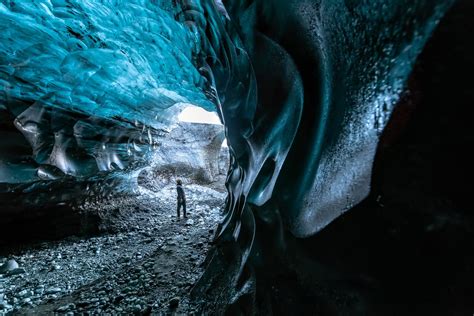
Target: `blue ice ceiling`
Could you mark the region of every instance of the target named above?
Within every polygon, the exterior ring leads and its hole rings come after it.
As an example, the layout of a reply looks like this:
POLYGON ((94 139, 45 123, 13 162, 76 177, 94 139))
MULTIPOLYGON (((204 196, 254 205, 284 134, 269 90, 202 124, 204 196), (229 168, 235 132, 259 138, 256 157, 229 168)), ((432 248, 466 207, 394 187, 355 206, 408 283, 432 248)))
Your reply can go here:
POLYGON ((199 49, 198 37, 183 24, 174 19, 176 12, 170 1, 130 0, 125 1, 107 0, 63 1, 53 0, 36 0, 32 1, 0 1, 0 95, 0 106, 4 107, 16 99, 25 102, 39 102, 46 106, 106 119, 120 117, 132 122, 137 121, 149 126, 156 126, 163 110, 179 102, 191 103, 211 109, 215 106, 206 99, 202 88, 203 80, 193 64, 193 52, 199 49))
POLYGON ((199 33, 183 20, 181 7, 172 1, 60 0, 2 1, 0 3, 0 110, 0 128, 5 139, 0 145, 0 183, 26 183, 42 180, 56 180, 65 176, 88 177, 101 172, 125 169, 135 162, 146 162, 149 153, 157 143, 156 137, 174 121, 185 103, 216 111, 209 83, 195 59, 202 49, 199 33))

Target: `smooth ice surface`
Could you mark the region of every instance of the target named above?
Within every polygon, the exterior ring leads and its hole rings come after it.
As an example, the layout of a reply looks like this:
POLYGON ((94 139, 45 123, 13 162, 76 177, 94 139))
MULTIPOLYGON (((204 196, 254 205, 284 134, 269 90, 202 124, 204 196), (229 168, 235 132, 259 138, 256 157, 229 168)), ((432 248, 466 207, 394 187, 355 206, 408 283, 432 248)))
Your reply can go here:
MULTIPOLYGON (((215 253, 209 269, 195 293, 209 293, 208 300, 231 302, 233 312, 249 313, 249 302, 259 295, 255 288, 261 286, 261 278, 272 278, 271 268, 280 257, 285 265, 288 230, 297 237, 308 237, 320 231, 336 218, 366 197, 369 192, 373 160, 380 136, 402 91, 418 55, 441 18, 454 1, 411 1, 389 0, 360 1, 338 0, 260 0, 248 1, 230 0, 225 2, 226 14, 224 18, 203 6, 212 27, 205 30, 220 62, 208 63, 213 72, 233 160, 228 179, 229 194, 226 218, 218 231, 223 251, 215 253), (216 273, 223 275, 216 281, 216 273)), ((259 302, 267 300, 262 289, 259 302)))

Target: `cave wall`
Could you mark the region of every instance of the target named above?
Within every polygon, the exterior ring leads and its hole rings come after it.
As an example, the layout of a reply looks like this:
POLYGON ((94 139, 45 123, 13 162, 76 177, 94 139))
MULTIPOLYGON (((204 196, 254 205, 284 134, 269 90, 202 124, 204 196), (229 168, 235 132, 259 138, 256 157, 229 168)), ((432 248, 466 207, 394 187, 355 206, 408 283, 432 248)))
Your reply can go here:
POLYGON ((408 82, 406 91, 398 103, 382 136, 377 151, 371 183, 372 189, 368 198, 332 223, 317 235, 306 239, 297 239, 292 242, 294 259, 288 259, 290 268, 286 273, 302 282, 294 282, 282 276, 269 284, 276 288, 272 301, 278 310, 290 312, 285 305, 300 306, 299 313, 306 314, 316 311, 323 315, 398 315, 402 314, 459 315, 472 313, 474 292, 474 219, 470 197, 474 186, 470 180, 474 175, 470 149, 474 144, 471 120, 473 113, 472 106, 474 99, 471 76, 474 69, 474 61, 472 57, 473 44, 468 35, 474 30, 474 4, 470 1, 458 1, 445 16, 418 58, 408 82), (301 294, 286 296, 292 292, 301 294))
MULTIPOLYGON (((312 238, 311 234, 321 235, 342 220, 336 219, 346 210, 357 211, 356 204, 369 194, 371 174, 373 160, 377 153, 377 145, 414 65, 416 58, 444 13, 454 2, 411 2, 404 5, 400 2, 386 2, 381 10, 375 3, 337 2, 283 2, 235 1, 228 5, 229 14, 240 29, 236 32, 247 46, 254 69, 258 97, 255 101, 254 120, 232 113, 232 104, 222 102, 223 116, 229 127, 229 139, 234 159, 229 181, 228 217, 221 226, 217 249, 209 257, 209 269, 194 292, 206 292, 210 304, 229 305, 222 308, 231 314, 292 312, 296 306, 296 311, 329 314, 377 313, 379 305, 389 307, 382 299, 374 302, 372 295, 350 288, 355 284, 378 283, 369 276, 348 277, 343 273, 311 258, 318 250, 293 236, 312 238), (270 137, 265 142, 260 129, 264 122, 279 131, 272 123, 287 121, 286 138, 292 137, 291 142, 282 144, 270 137), (286 114, 287 101, 293 105, 293 116, 286 114), (273 144, 280 149, 279 154, 272 156, 273 144), (243 131, 238 135, 232 135, 239 127, 243 131), (240 120, 243 124, 234 128, 233 124, 240 120), (234 284, 235 290, 228 290, 228 284, 234 284), (289 90, 279 90, 283 86, 289 90)), ((361 229, 356 222, 341 239, 348 243, 361 229)), ((325 238, 326 247, 337 253, 340 244, 325 238)), ((363 262, 367 260, 360 244, 360 257, 363 262)), ((405 120, 398 129, 408 125, 405 120)), ((387 131, 383 141, 387 145, 387 131)), ((411 307, 410 302, 400 302, 411 307)), ((336 256, 335 261, 345 260, 336 256)))

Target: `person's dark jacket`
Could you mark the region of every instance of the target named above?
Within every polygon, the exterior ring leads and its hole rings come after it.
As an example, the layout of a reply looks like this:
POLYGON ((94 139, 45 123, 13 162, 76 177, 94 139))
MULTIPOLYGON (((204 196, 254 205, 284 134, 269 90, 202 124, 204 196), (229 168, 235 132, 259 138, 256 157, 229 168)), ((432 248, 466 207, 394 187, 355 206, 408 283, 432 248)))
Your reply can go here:
POLYGON ((184 191, 182 187, 182 185, 177 185, 177 189, 178 201, 183 202, 187 201, 186 200, 184 191))

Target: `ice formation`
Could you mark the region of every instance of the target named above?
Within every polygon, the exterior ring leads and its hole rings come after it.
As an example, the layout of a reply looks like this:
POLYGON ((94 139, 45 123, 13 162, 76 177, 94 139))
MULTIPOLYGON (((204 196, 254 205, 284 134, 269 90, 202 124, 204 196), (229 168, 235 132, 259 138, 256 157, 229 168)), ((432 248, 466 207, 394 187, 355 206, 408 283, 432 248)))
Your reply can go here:
MULTIPOLYGON (((19 157, 2 158, 0 177, 0 182, 18 182, 33 181, 39 178, 57 178, 51 173, 82 176, 126 166, 127 155, 140 149, 141 145, 153 143, 153 137, 166 121, 175 104, 185 102, 196 104, 208 109, 214 108, 205 96, 204 81, 193 63, 193 55, 199 48, 195 34, 184 24, 175 20, 176 8, 171 5, 154 1, 4 1, 0 2, 0 24, 3 31, 0 37, 0 91, 0 107, 4 129, 11 128, 12 121, 32 148, 33 163, 21 163, 19 157)), ((12 146, 4 145, 3 156, 7 156, 12 146)))
POLYGON ((217 236, 217 246, 226 250, 210 256, 208 270, 197 289, 209 288, 214 300, 236 308, 248 306, 254 299, 258 267, 267 265, 275 253, 285 252, 284 230, 301 237, 313 235, 368 194, 373 157, 378 140, 417 56, 436 25, 453 1, 393 0, 358 1, 346 0, 229 0, 224 2, 207 0, 158 1, 136 0, 64 0, 0 1, 0 84, 2 88, 0 103, 2 136, 1 145, 0 182, 21 183, 43 179, 56 180, 67 175, 82 176, 125 167, 131 156, 140 155, 144 146, 153 145, 153 136, 174 113, 173 106, 179 103, 190 103, 209 109, 216 108, 226 128, 226 136, 231 154, 231 166, 228 176, 227 214, 217 236), (216 276, 219 265, 226 273, 216 276))

